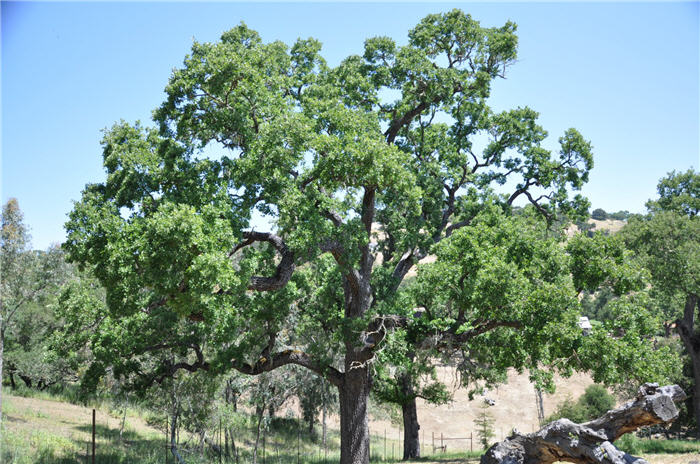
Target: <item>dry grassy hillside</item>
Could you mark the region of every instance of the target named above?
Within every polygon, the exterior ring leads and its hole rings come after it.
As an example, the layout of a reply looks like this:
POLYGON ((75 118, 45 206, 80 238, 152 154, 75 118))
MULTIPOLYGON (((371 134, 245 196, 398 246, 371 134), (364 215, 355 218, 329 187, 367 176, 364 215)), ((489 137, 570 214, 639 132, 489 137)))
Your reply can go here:
MULTIPOLYGON (((612 234, 618 232, 626 223, 626 221, 612 219, 600 220, 590 219, 586 222, 594 226, 592 230, 593 232, 602 231, 607 231, 612 234)), ((566 230, 567 235, 570 237, 577 233, 579 229, 575 224, 571 224, 566 230)))
MULTIPOLYGON (((539 428, 536 407, 536 392, 527 375, 511 371, 508 377, 508 383, 486 393, 485 397, 496 401, 495 405, 487 408, 495 420, 496 435, 499 440, 515 427, 524 432, 531 432, 539 428)), ((477 396, 470 402, 466 388, 457 388, 454 392, 454 401, 448 405, 436 406, 427 404, 422 400, 418 399, 418 416, 421 427, 421 441, 429 447, 431 443, 433 432, 438 442, 441 433, 448 438, 465 438, 475 431, 474 421, 484 403, 484 396, 477 396)), ((545 415, 551 414, 559 403, 570 396, 576 400, 593 381, 588 375, 577 374, 567 379, 558 378, 556 394, 543 396, 543 402, 545 415)), ((388 420, 379 420, 372 418, 370 422, 371 433, 382 436, 386 430, 390 438, 399 439, 399 427, 388 420)), ((448 386, 454 386, 456 381, 454 368, 441 367, 438 374, 441 380, 448 386)), ((469 449, 469 440, 448 440, 446 449, 469 449)), ((331 427, 338 428, 339 420, 337 416, 331 418, 331 427)))
MULTIPOLYGON (((4 402, 3 407, 6 425, 10 431, 31 433, 39 430, 77 442, 88 442, 91 432, 92 413, 90 408, 58 401, 7 395, 3 397, 4 402)), ((128 429, 142 435, 147 436, 160 433, 155 429, 147 425, 143 418, 131 416, 127 419, 128 429)), ((115 430, 119 430, 121 420, 108 414, 99 408, 96 412, 96 422, 99 426, 115 430)))

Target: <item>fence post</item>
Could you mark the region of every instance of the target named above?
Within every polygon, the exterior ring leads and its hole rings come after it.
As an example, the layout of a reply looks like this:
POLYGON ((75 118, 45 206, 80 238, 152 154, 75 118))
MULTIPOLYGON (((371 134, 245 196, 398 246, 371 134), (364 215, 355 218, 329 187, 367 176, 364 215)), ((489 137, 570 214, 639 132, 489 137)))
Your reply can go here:
POLYGON ((443 434, 441 431, 440 438, 440 442, 441 452, 444 453, 445 451, 445 449, 443 441, 443 434))
POLYGON ((473 432, 470 432, 470 451, 474 452, 473 451, 473 432))
POLYGON ((298 422, 297 430, 298 434, 297 447, 297 464, 300 464, 300 438, 301 422, 301 418, 298 422))
POLYGON ((94 407, 92 410, 92 464, 95 464, 95 447, 96 427, 96 411, 94 407))
POLYGON ((220 415, 219 420, 219 437, 218 435, 219 441, 219 464, 221 464, 222 460, 222 447, 221 443, 222 419, 220 415))
POLYGON ((165 460, 166 464, 168 463, 168 428, 169 422, 167 414, 166 413, 165 432, 165 460))

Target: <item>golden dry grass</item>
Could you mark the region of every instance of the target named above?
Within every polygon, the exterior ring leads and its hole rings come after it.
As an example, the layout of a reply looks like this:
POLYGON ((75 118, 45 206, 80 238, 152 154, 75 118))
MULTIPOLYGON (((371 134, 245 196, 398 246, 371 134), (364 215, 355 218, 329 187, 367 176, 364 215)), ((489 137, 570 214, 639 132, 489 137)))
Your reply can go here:
MULTIPOLYGON (((3 419, 8 430, 18 432, 30 432, 39 430, 76 441, 87 441, 91 435, 92 409, 64 402, 33 398, 29 398, 10 395, 3 395, 3 419)), ((159 432, 146 424, 141 418, 128 416, 126 422, 126 428, 142 435, 147 435, 159 432)), ((96 412, 96 424, 110 429, 120 429, 120 420, 99 409, 96 412)))
MULTIPOLYGON (((473 400, 469 400, 467 389, 456 387, 457 383, 455 368, 441 367, 437 369, 439 378, 447 385, 451 387, 454 393, 454 401, 448 404, 437 406, 418 400, 418 419, 421 427, 420 431, 423 448, 430 451, 434 434, 436 442, 440 442, 440 434, 445 438, 463 438, 459 440, 444 440, 448 450, 470 450, 470 441, 463 439, 474 435, 474 450, 478 449, 474 421, 480 412, 485 398, 493 399, 496 404, 487 408, 495 420, 496 438, 501 441, 514 427, 527 434, 539 429, 536 405, 536 392, 529 380, 527 374, 519 374, 513 370, 509 372, 508 383, 488 392, 484 396, 476 395, 473 400)), ((582 395, 587 387, 594 382, 587 374, 576 374, 568 379, 556 378, 557 388, 554 395, 545 394, 542 400, 546 417, 555 411, 557 406, 569 396, 575 399, 582 395)), ((382 436, 386 432, 389 439, 400 440, 401 435, 399 427, 388 420, 370 417, 369 427, 372 434, 382 436)), ((329 422, 330 427, 339 429, 339 416, 331 415, 329 422)), ((296 410, 297 406, 293 404, 292 408, 296 410)))

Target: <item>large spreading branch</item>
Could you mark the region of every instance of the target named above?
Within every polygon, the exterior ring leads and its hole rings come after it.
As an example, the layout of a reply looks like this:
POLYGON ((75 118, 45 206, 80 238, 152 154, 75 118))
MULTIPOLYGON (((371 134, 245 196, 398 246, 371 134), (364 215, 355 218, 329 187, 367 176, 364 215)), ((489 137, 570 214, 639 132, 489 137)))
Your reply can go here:
POLYGON ((259 291, 268 291, 277 290, 285 286, 290 279, 295 269, 294 256, 280 236, 270 232, 264 232, 248 231, 243 233, 244 241, 237 245, 232 251, 230 255, 234 254, 242 248, 256 242, 268 242, 275 248, 280 255, 281 259, 276 269, 275 275, 271 277, 257 276, 252 276, 248 285, 248 289, 259 291))
POLYGON ((641 427, 663 423, 669 423, 678 417, 679 412, 674 403, 685 400, 687 396, 678 385, 660 387, 656 384, 647 383, 640 387, 636 399, 606 413, 599 418, 582 424, 577 424, 567 419, 560 419, 549 424, 536 433, 523 435, 515 430, 512 436, 490 448, 481 458, 481 464, 548 464, 561 461, 585 464, 648 464, 644 459, 633 457, 615 447, 612 443, 622 435, 636 430, 641 427))
POLYGON ((268 372, 285 365, 291 364, 295 364, 306 368, 325 378, 334 385, 340 387, 343 382, 343 374, 339 371, 331 366, 323 366, 317 362, 307 353, 297 350, 288 349, 275 353, 271 353, 266 356, 261 356, 255 364, 251 364, 232 359, 232 367, 242 373, 249 375, 259 375, 265 372, 268 372))

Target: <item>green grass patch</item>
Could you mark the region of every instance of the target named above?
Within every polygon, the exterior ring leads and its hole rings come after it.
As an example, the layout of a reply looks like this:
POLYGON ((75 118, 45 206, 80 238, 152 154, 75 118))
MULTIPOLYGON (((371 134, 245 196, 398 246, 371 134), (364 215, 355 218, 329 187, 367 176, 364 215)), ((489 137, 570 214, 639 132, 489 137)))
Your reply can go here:
POLYGON ((632 434, 626 434, 614 443, 620 449, 632 455, 649 454, 678 454, 700 452, 700 442, 696 441, 675 440, 655 439, 644 439, 637 437, 632 434))

